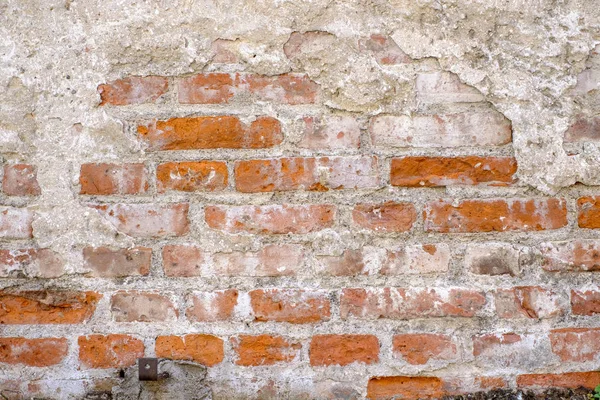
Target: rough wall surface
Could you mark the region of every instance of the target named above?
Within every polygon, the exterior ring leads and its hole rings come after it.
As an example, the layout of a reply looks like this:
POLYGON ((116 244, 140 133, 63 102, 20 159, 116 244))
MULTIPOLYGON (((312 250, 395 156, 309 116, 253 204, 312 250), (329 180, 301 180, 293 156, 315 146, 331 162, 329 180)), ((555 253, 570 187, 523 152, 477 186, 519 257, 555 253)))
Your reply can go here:
POLYGON ((194 1, 52 1, 0 0, 0 151, 3 159, 0 223, 0 394, 5 398, 82 398, 91 393, 118 398, 249 398, 336 399, 381 398, 429 398, 501 388, 593 387, 600 383, 600 291, 597 274, 600 269, 600 53, 600 8, 593 0, 548 0, 194 1), (173 360, 170 389, 136 386, 134 364, 142 356, 173 360), (199 387, 179 386, 186 380, 199 387))

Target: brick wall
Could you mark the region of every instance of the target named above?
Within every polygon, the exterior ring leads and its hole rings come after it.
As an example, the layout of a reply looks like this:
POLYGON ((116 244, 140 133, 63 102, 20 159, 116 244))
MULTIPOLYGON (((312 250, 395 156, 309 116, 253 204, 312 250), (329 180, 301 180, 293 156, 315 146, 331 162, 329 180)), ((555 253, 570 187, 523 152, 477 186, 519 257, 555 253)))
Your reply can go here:
MULTIPOLYGON (((293 32, 281 49, 292 66, 288 73, 265 74, 242 65, 236 41, 213 41, 209 72, 156 75, 141 73, 119 74, 97 84, 91 109, 120 123, 117 134, 134 145, 119 156, 102 146, 103 132, 97 130, 91 151, 57 165, 75 202, 86 210, 74 216, 91 234, 59 247, 44 228, 45 206, 52 201, 52 187, 37 178, 49 164, 43 155, 7 155, 3 166, 0 223, 0 371, 3 396, 67 398, 120 386, 120 373, 145 356, 196 362, 207 367, 206 380, 216 399, 247 398, 431 398, 497 389, 593 388, 600 383, 600 289, 595 279, 600 266, 600 193, 596 187, 576 184, 551 193, 538 190, 520 178, 518 142, 513 143, 513 125, 481 92, 430 60, 412 59, 386 34, 356 37, 356 51, 376 68, 390 68, 405 86, 407 103, 362 110, 334 106, 335 95, 305 63, 316 46, 327 48, 332 36, 324 32, 293 32)), ((577 143, 597 134, 596 120, 580 117, 566 133, 566 142, 577 143)))

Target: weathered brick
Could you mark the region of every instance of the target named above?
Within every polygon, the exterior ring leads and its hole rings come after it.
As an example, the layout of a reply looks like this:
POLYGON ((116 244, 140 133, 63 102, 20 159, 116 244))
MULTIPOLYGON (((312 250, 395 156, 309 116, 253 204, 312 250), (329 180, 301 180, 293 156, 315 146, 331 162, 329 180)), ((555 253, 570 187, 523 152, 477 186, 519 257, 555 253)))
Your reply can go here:
POLYGON ((416 209, 412 203, 394 202, 390 201, 382 204, 359 204, 355 206, 352 214, 354 222, 361 227, 383 233, 392 232, 405 232, 411 229, 417 217, 416 209))
POLYGON ((564 329, 556 329, 551 331, 549 335, 553 353, 560 357, 561 361, 566 362, 581 362, 597 360, 600 353, 600 328, 593 329, 585 328, 568 328, 564 329))
POLYGON ((522 231, 534 231, 558 229, 567 225, 567 214, 566 203, 564 199, 548 198, 550 199, 516 199, 506 200, 502 199, 464 200, 457 202, 450 200, 440 200, 427 203, 423 212, 425 232, 433 232, 452 233, 522 231))
POLYGON ((152 249, 143 247, 137 247, 129 249, 113 249, 106 247, 87 247, 83 249, 84 268, 89 271, 86 276, 93 277, 111 278, 141 275, 148 275, 150 270, 152 249))
POLYGON ((138 358, 143 357, 144 353, 144 345, 142 341, 131 336, 122 334, 99 335, 80 336, 78 339, 79 351, 79 359, 82 365, 87 368, 100 368, 98 369, 129 367, 135 365, 138 358))
POLYGON ((297 357, 302 346, 298 342, 279 336, 275 336, 265 334, 256 336, 248 335, 239 335, 230 339, 236 357, 235 364, 245 366, 258 366, 273 365, 279 363, 291 362, 297 357))
POLYGON ((341 150, 358 149, 360 146, 360 128, 356 118, 345 116, 330 116, 326 117, 307 117, 303 118, 304 126, 304 131, 302 139, 298 144, 298 147, 320 151, 327 150, 341 150))
POLYGON ((572 388, 583 387, 589 389, 593 389, 598 385, 600 385, 600 372, 596 371, 592 371, 588 372, 575 372, 556 374, 547 373, 545 374, 526 374, 517 376, 516 384, 520 388, 541 388, 545 389, 552 388, 572 388))
POLYGON ((600 196, 590 197, 585 197, 579 198, 577 202, 578 218, 578 224, 580 228, 596 229, 600 229, 600 196))
POLYGON ((484 101, 485 97, 475 88, 462 83, 457 75, 450 72, 442 71, 435 71, 431 72, 426 72, 418 73, 416 79, 416 96, 419 103, 433 104, 454 103, 471 103, 484 101))
POLYGON ((29 249, 10 250, 4 249, 0 250, 0 277, 23 278, 55 278, 64 274, 65 270, 64 265, 64 261, 60 255, 49 249, 39 249, 27 248, 29 249))
POLYGON ((349 334, 343 335, 331 335, 314 335, 311 341, 309 353, 310 357, 310 363, 312 366, 347 365, 355 362, 367 364, 373 364, 379 362, 379 342, 376 336, 370 335, 353 335, 349 334))
POLYGON ((560 297, 555 293, 549 290, 536 286, 523 286, 507 289, 499 289, 494 292, 495 307, 497 315, 501 318, 513 319, 516 318, 528 318, 539 319, 550 318, 562 315, 564 311, 560 303, 560 297))
POLYGON ((137 77, 133 76, 113 81, 106 84, 102 84, 98 86, 98 91, 101 99, 100 106, 107 105, 125 105, 146 103, 150 103, 155 101, 167 92, 169 86, 167 78, 156 76, 137 77))
POLYGON ((545 270, 554 272, 567 271, 575 271, 579 272, 600 270, 600 240, 588 239, 578 239, 566 242, 541 243, 539 247, 543 257, 543 262, 542 266, 545 270))
POLYGON ((196 292, 191 297, 191 301, 192 305, 187 309, 186 314, 187 318, 193 322, 209 322, 222 321, 231 319, 238 301, 239 292, 235 289, 227 289, 227 290, 208 292, 196 292))
POLYGON ((122 204, 100 205, 90 206, 95 209, 109 222, 119 231, 131 236, 143 238, 152 238, 174 236, 180 236, 185 234, 189 231, 188 218, 189 203, 177 203, 175 204, 122 204))
POLYGON ((173 321, 177 319, 178 313, 171 301, 165 296, 159 294, 153 293, 133 291, 119 291, 111 297, 111 302, 110 307, 113 318, 116 322, 154 322, 173 321))
POLYGON ((147 173, 143 163, 116 164, 104 163, 99 163, 95 164, 82 164, 80 171, 80 194, 97 195, 121 195, 146 193, 149 188, 147 173))
POLYGON ((162 255, 164 272, 166 276, 175 277, 183 277, 202 276, 202 269, 205 262, 205 254, 199 247, 188 245, 167 245, 163 248, 162 255))
POLYGON ((66 338, 37 338, 33 339, 18 337, 2 337, 0 340, 0 363, 11 364, 21 364, 36 367, 46 367, 61 363, 66 356, 68 351, 68 343, 66 338))
POLYGON ((484 244, 471 244, 467 247, 464 260, 464 263, 467 270, 475 274, 484 275, 503 275, 520 276, 521 270, 519 263, 519 252, 513 245, 506 243, 486 243, 484 244))
POLYGON ((185 150, 225 148, 238 149, 246 149, 269 148, 280 144, 284 140, 279 121, 270 117, 258 117, 249 124, 242 123, 238 117, 232 116, 204 116, 202 117, 190 117, 174 118, 164 121, 154 121, 146 125, 138 125, 138 133, 142 139, 148 143, 150 151, 167 150, 185 150))
POLYGON ((340 312, 343 319, 353 317, 363 319, 376 319, 380 318, 403 319, 442 317, 473 317, 480 311, 486 302, 485 297, 481 292, 465 289, 426 289, 412 288, 408 289, 398 288, 352 288, 350 289, 343 289, 340 301, 340 312))
POLYGON ((217 39, 212 42, 211 47, 211 51, 213 54, 212 61, 213 63, 230 64, 234 64, 239 62, 240 60, 237 47, 239 42, 238 41, 222 39, 217 39))
POLYGON ((571 290, 571 305, 572 313, 576 315, 584 315, 589 316, 597 314, 600 314, 600 290, 571 290))
POLYGON ((198 162, 171 162, 158 165, 156 173, 157 177, 157 189, 159 193, 163 193, 169 190, 189 192, 200 191, 216 191, 223 190, 227 187, 228 181, 228 176, 227 165, 225 162, 213 161, 200 161, 198 162))
POLYGON ((316 101, 319 90, 318 85, 303 75, 295 74, 286 74, 275 76, 266 76, 247 74, 208 73, 195 75, 188 78, 181 79, 178 84, 179 102, 183 104, 223 104, 250 99, 261 102, 271 102, 287 104, 310 104, 316 101))
POLYGON ((329 320, 331 315, 330 302, 325 292, 315 292, 293 289, 258 289, 249 292, 251 305, 255 321, 266 321, 287 322, 296 324, 313 323, 329 320))
POLYGON ((446 361, 457 360, 457 348, 449 336, 438 334, 424 334, 402 334, 393 336, 393 350, 396 355, 400 355, 407 363, 414 365, 422 365, 427 363, 431 360, 437 361, 440 360, 446 361))
POLYGON ((283 47, 284 52, 287 58, 302 65, 302 61, 307 57, 310 57, 319 52, 326 51, 336 44, 337 37, 331 33, 324 31, 310 31, 300 32, 296 31, 291 33, 288 40, 283 47))
POLYGON ((413 61, 407 54, 403 52, 397 44, 389 37, 377 34, 374 34, 369 37, 359 40, 359 49, 363 52, 372 55, 380 65, 395 65, 412 63, 413 61))
POLYGON ((486 184, 496 186, 505 186, 514 182, 513 176, 517 170, 517 164, 515 158, 505 157, 481 157, 475 156, 453 157, 436 157, 412 156, 411 157, 397 158, 392 159, 390 177, 392 185, 408 187, 434 187, 456 185, 471 185, 486 184))
POLYGON ((446 394, 444 383, 440 378, 423 376, 389 376, 385 377, 374 377, 369 380, 367 388, 367 398, 380 400, 389 399, 402 399, 411 400, 440 398, 446 394))
POLYGON ((437 148, 441 147, 484 146, 500 146, 511 142, 512 136, 511 123, 500 113, 493 111, 484 112, 467 112, 455 114, 403 116, 375 116, 371 121, 369 130, 373 144, 378 147, 428 147, 437 148))
POLYGON ((585 116, 579 115, 573 125, 571 125, 564 135, 564 141, 568 143, 573 143, 586 141, 595 142, 600 140, 600 117, 586 118, 585 116))
POLYGON ((213 366, 218 364, 224 360, 224 349, 223 340, 215 336, 202 334, 189 334, 184 336, 158 336, 155 343, 156 355, 158 357, 179 360, 187 360, 197 362, 207 366, 213 366))
POLYGON ((380 184, 376 157, 322 157, 320 158, 288 158, 240 161, 236 162, 235 169, 236 189, 241 192, 251 193, 258 192, 285 191, 296 190, 325 191, 332 189, 354 189, 377 188, 380 184))
POLYGON ((76 324, 81 323, 89 319, 95 311, 96 306, 102 295, 94 292, 52 291, 33 291, 9 292, 5 290, 0 293, 0 324, 76 324))
POLYGON ((282 205, 250 206, 206 206, 205 211, 205 218, 209 228, 221 230, 228 233, 280 234, 285 234, 289 233, 302 234, 319 231, 332 226, 336 212, 336 207, 332 205, 295 205, 286 204, 282 205))
POLYGON ((4 165, 4 175, 2 185, 4 194, 11 196, 37 196, 41 194, 41 189, 37 180, 37 169, 35 166, 27 164, 12 164, 10 165, 4 165))
POLYGON ((221 276, 258 276, 262 277, 273 276, 284 276, 295 275, 304 262, 304 254, 301 247, 283 244, 279 245, 272 245, 267 245, 257 252, 244 252, 218 253, 213 255, 214 273, 221 276))
POLYGON ((501 333, 497 334, 485 334, 472 337, 473 345, 473 354, 479 362, 485 365, 493 365, 501 368, 522 365, 526 359, 531 357, 534 352, 537 343, 536 339, 530 336, 524 336, 513 333, 501 333))
POLYGON ((488 391, 496 389, 503 389, 509 387, 508 383, 505 378, 501 377, 489 376, 482 376, 478 377, 475 377, 474 382, 479 391, 488 391))
POLYGON ((33 223, 34 212, 26 208, 1 207, 0 210, 0 238, 11 239, 28 239, 33 237, 32 221, 33 223))

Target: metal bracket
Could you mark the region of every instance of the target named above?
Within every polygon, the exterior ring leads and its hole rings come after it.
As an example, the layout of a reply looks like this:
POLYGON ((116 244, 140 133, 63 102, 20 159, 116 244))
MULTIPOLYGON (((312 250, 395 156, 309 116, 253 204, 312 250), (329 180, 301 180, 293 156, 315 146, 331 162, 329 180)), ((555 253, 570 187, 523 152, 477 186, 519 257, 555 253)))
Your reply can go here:
POLYGON ((139 376, 139 381, 158 381, 158 358, 138 358, 139 376))

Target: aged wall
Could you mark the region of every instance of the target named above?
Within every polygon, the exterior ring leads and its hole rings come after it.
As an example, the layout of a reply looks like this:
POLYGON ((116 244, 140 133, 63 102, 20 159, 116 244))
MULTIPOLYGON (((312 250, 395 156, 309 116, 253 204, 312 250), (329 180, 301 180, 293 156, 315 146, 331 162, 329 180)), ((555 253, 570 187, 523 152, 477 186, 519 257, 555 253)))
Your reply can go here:
POLYGON ((3 160, 0 229, 0 393, 3 398, 153 398, 292 399, 426 398, 496 389, 592 388, 600 383, 600 287, 600 185, 600 7, 592 0, 494 0, 246 1, 0 0, 0 152, 3 160), (134 365, 141 356, 160 357, 172 377, 157 386, 138 386, 134 365))

